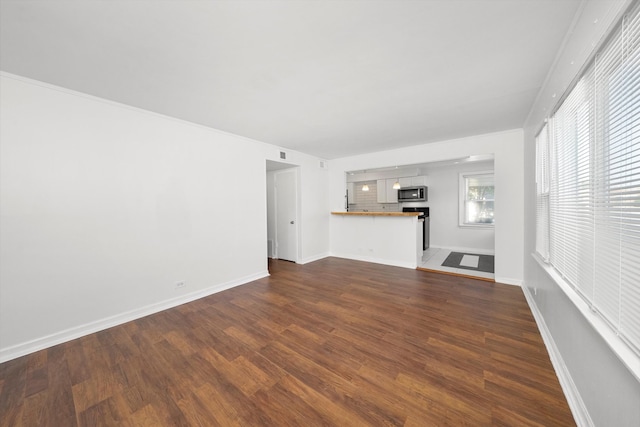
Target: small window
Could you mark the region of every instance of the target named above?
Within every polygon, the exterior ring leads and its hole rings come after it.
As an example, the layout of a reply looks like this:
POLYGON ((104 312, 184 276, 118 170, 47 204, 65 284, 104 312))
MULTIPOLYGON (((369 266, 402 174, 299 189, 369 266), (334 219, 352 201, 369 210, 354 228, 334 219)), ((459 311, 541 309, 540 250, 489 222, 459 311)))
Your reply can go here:
POLYGON ((493 227, 494 223, 494 176, 493 172, 478 172, 474 173, 466 173, 460 174, 460 203, 459 226, 493 227))

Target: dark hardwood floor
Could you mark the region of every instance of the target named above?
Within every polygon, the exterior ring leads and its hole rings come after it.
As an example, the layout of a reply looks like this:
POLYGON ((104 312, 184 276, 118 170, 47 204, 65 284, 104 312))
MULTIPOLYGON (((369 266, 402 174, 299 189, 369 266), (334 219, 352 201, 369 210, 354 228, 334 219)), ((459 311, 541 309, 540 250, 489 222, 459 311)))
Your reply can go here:
POLYGON ((538 426, 569 426, 575 424, 521 288, 458 277, 333 258, 327 258, 304 266, 282 261, 270 261, 270 277, 1 364, 0 369, 0 423, 4 426, 157 426, 168 425, 191 426, 375 426, 394 425, 417 426, 467 425, 538 426))

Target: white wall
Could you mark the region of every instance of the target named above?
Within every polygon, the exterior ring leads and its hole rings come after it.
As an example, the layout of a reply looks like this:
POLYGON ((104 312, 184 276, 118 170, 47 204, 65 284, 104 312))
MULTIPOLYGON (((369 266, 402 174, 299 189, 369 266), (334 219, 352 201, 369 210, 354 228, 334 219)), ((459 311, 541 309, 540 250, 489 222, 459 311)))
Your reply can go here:
POLYGON ((535 136, 542 126, 544 119, 553 108, 592 52, 629 2, 612 0, 607 2, 590 1, 584 3, 584 8, 557 59, 556 66, 552 69, 527 122, 524 133, 525 147, 525 244, 524 248, 525 290, 534 309, 542 319, 542 330, 547 332, 546 340, 552 356, 556 358, 556 367, 579 425, 612 426, 640 426, 640 383, 624 365, 567 296, 534 259, 532 255, 535 250, 535 136))
POLYGON ((521 130, 513 130, 504 132, 495 133, 404 148, 338 159, 331 161, 330 180, 330 205, 332 211, 344 211, 345 171, 359 170, 433 162, 461 158, 466 156, 494 154, 494 164, 496 185, 495 196, 495 232, 496 280, 504 283, 521 284, 524 276, 523 269, 523 236, 524 232, 522 219, 524 214, 523 191, 523 135, 521 130))
POLYGON ((272 247, 267 250, 273 252, 268 254, 270 256, 275 256, 276 225, 275 196, 275 188, 274 171, 267 171, 266 186, 267 208, 267 239, 272 247))
POLYGON ((429 190, 427 206, 430 206, 430 243, 432 247, 447 248, 474 251, 485 253, 495 253, 495 233, 493 228, 459 227, 459 174, 465 172, 493 171, 493 162, 478 162, 476 163, 466 163, 437 167, 427 167, 426 172, 429 190))
MULTIPOLYGON (((3 73, 0 77, 0 163, 0 259, 0 361, 223 289, 267 274, 266 159, 278 160, 281 148, 3 73), (175 289, 177 281, 185 281, 186 287, 175 289)), ((319 168, 319 159, 287 150, 288 160, 301 166, 301 193, 314 196, 301 198, 301 256, 308 260, 328 254, 329 218, 327 192, 327 171, 319 168)))
MULTIPOLYGON (((299 199, 301 203, 301 209, 299 235, 299 254, 298 263, 305 264, 329 256, 330 240, 330 228, 329 191, 329 169, 319 168, 319 161, 315 158, 300 156, 305 161, 297 161, 300 165, 299 199)), ((292 155, 290 159, 297 160, 297 156, 292 155)), ((329 163, 324 161, 325 167, 329 163)))

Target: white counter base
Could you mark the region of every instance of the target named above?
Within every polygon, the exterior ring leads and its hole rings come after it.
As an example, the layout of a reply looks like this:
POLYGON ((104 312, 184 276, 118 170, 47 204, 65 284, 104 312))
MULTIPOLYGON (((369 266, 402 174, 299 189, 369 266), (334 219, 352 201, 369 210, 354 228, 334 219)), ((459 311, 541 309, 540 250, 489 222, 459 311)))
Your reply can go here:
POLYGON ((422 254, 422 223, 417 219, 417 215, 405 216, 361 215, 347 215, 333 214, 331 218, 331 256, 415 269, 422 254))

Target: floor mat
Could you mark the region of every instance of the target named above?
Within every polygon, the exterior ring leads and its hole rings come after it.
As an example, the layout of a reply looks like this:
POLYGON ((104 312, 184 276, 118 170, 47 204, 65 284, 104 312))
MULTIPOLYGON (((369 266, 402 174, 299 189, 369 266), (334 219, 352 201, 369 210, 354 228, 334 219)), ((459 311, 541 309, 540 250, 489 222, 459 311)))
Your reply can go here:
POLYGON ((451 252, 441 265, 448 267, 479 271, 490 273, 494 273, 494 256, 492 255, 473 254, 457 252, 451 252))

